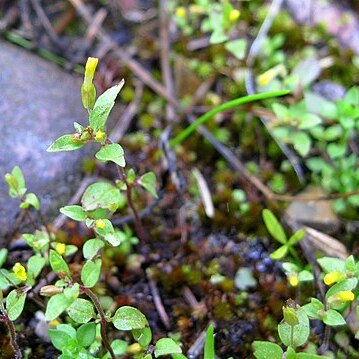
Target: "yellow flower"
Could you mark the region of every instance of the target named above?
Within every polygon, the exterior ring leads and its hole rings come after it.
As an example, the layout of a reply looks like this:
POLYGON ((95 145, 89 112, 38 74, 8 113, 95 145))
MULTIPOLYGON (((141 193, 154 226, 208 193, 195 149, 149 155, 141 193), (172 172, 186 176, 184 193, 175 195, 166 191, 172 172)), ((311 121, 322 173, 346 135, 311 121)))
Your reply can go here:
POLYGON ((229 19, 231 22, 235 22, 239 17, 240 15, 240 11, 236 9, 235 9, 231 10, 231 11, 229 15, 229 19))
POLYGON ((353 301, 355 297, 353 292, 348 290, 346 291, 342 291, 336 294, 339 300, 346 302, 353 301))
POLYGON ((27 277, 26 269, 25 268, 21 263, 17 262, 13 267, 13 271, 16 277, 22 281, 26 281, 27 277))
POLYGON ((350 302, 354 300, 355 298, 354 294, 352 291, 346 290, 348 291, 342 291, 337 293, 333 295, 328 298, 328 303, 336 304, 340 304, 344 302, 350 302))
POLYGON ((56 251, 59 255, 63 255, 65 253, 66 249, 66 245, 63 243, 58 243, 55 245, 55 249, 56 251))
POLYGON ((106 134, 106 133, 100 130, 96 132, 95 136, 95 140, 101 142, 103 142, 105 140, 106 134))
POLYGON ((50 327, 54 328, 58 327, 56 326, 62 323, 58 320, 56 319, 54 320, 53 320, 50 322, 49 323, 50 327))
POLYGON ((176 10, 176 16, 183 18, 186 16, 186 10, 182 5, 180 8, 179 6, 176 10))
POLYGON ((286 69, 283 64, 279 64, 261 74, 261 75, 258 76, 257 81, 260 86, 266 86, 279 75, 283 75, 282 76, 286 75, 287 70, 286 69))
POLYGON ((287 277, 289 282, 291 286, 295 287, 298 286, 299 282, 297 273, 289 273, 287 277))
POLYGON ((96 228, 100 229, 104 229, 105 228, 105 224, 104 220, 100 219, 98 220, 96 220, 95 223, 96 228))
POLYGON ((340 272, 335 271, 327 273, 324 277, 324 283, 327 285, 331 285, 338 282, 342 281, 346 278, 345 274, 341 272, 340 272))

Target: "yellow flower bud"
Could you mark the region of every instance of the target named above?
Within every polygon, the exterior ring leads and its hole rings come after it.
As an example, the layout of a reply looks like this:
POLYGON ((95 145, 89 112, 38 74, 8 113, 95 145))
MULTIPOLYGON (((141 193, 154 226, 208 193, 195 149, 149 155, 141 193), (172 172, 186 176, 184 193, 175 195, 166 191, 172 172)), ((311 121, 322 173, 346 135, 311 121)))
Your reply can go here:
POLYGON ((98 58, 89 57, 87 60, 87 62, 85 68, 85 75, 84 82, 92 82, 96 69, 99 60, 98 59, 98 58))
POLYGON ((335 271, 327 273, 324 277, 324 283, 327 285, 331 285, 338 282, 342 281, 347 278, 346 277, 345 274, 341 272, 340 272, 335 271))
POLYGON ((133 343, 132 345, 128 346, 127 353, 130 354, 135 355, 141 353, 143 350, 140 344, 138 343, 133 343))
POLYGON ((100 219, 98 220, 96 220, 95 223, 96 228, 100 229, 104 229, 105 228, 105 224, 104 220, 100 219))
POLYGON ((49 285, 42 287, 40 290, 40 295, 50 297, 56 294, 62 293, 63 291, 63 289, 55 286, 53 285, 49 285))
POLYGON ((82 101, 84 108, 89 109, 89 110, 93 108, 96 100, 96 89, 92 82, 93 80, 96 69, 98 63, 98 59, 96 58, 89 57, 86 64, 85 69, 85 73, 83 85, 81 87, 81 95, 82 101))
POLYGON ((96 132, 95 136, 95 140, 99 142, 103 142, 104 141, 106 137, 106 133, 103 131, 100 130, 96 132))
POLYGON ((298 286, 299 282, 298 278, 298 274, 296 273, 289 273, 287 277, 290 284, 290 285, 294 287, 298 286))
POLYGON ((55 245, 55 249, 56 251, 59 255, 63 255, 65 253, 66 249, 66 245, 63 243, 58 243, 55 245))
POLYGON ((184 18, 186 15, 186 10, 182 5, 180 8, 179 6, 176 10, 176 16, 179 17, 184 18))
POLYGON ((229 15, 229 19, 231 22, 235 22, 239 17, 240 15, 240 11, 238 9, 235 9, 231 10, 231 11, 229 15))
POLYGON ((26 281, 27 277, 26 269, 25 268, 21 263, 17 262, 13 267, 13 271, 16 277, 22 281, 26 281))

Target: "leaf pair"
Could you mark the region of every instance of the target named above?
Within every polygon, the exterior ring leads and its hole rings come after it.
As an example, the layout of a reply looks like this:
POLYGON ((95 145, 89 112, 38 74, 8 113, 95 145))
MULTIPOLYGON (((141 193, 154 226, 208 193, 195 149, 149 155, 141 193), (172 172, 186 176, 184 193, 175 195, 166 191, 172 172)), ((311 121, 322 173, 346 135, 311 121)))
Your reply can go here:
POLYGON ((285 257, 289 252, 297 259, 299 259, 293 246, 296 244, 301 240, 302 240, 305 234, 304 230, 299 230, 292 235, 288 240, 283 228, 273 213, 269 209, 264 209, 262 213, 263 219, 265 224, 268 231, 272 236, 277 241, 283 245, 270 255, 271 259, 279 260, 285 257))

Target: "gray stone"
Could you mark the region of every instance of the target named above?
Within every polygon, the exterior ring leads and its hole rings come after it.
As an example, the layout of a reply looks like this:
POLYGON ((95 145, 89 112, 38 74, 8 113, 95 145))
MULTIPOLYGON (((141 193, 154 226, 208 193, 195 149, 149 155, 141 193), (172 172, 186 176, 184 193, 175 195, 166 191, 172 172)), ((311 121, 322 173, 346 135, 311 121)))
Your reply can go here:
POLYGON ((85 124, 87 115, 81 104, 80 93, 81 79, 64 72, 54 64, 44 60, 29 52, 4 42, 0 42, 0 168, 0 243, 4 235, 12 230, 18 213, 18 201, 9 198, 7 185, 3 178, 4 174, 10 171, 16 165, 22 168, 26 179, 28 190, 39 195, 44 210, 50 217, 55 215, 59 207, 65 204, 77 188, 80 178, 81 161, 85 153, 83 149, 77 151, 62 153, 47 153, 46 148, 57 138, 63 134, 73 132, 73 121, 85 124))
MULTIPOLYGON (((310 200, 308 201, 294 201, 286 208, 285 216, 299 223, 327 233, 333 233, 338 230, 340 223, 332 208, 332 201, 320 201, 310 200)), ((327 195, 321 187, 310 185, 302 192, 297 196, 302 197, 308 197, 315 198, 322 197, 327 195)))
POLYGON ((344 47, 350 48, 355 54, 359 55, 359 21, 355 12, 347 9, 345 9, 341 1, 315 0, 285 0, 284 4, 286 9, 290 12, 293 17, 299 24, 311 26, 322 24, 324 25, 329 34, 337 38, 338 42, 344 47))

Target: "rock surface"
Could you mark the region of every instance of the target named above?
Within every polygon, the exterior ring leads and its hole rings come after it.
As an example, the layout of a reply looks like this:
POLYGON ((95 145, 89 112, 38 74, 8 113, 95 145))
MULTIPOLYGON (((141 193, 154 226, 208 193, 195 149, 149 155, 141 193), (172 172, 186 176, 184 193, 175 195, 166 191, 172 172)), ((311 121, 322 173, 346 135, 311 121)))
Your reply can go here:
POLYGON ((315 0, 285 0, 284 3, 285 7, 299 24, 311 26, 319 24, 323 24, 328 32, 330 34, 338 39, 339 43, 343 46, 351 49, 355 54, 359 55, 359 22, 357 14, 355 12, 345 8, 344 7, 341 1, 315 0))
POLYGON ((16 165, 21 167, 26 178, 28 191, 38 194, 43 208, 50 217, 57 214, 57 209, 66 203, 76 189, 80 179, 81 160, 85 154, 84 150, 64 153, 47 153, 46 148, 57 138, 63 134, 73 132, 73 121, 85 123, 86 113, 81 105, 80 90, 81 80, 73 75, 65 73, 57 66, 17 47, 0 41, 0 142, 0 246, 4 235, 12 229, 19 211, 17 200, 9 198, 7 185, 3 178, 4 174, 10 171, 16 165))
MULTIPOLYGON (((333 210, 331 201, 293 201, 287 208, 285 214, 288 217, 293 219, 297 222, 327 233, 334 233, 339 229, 340 222, 333 210)), ((309 185, 304 191, 299 194, 300 198, 306 196, 315 198, 327 195, 321 187, 309 185)))

